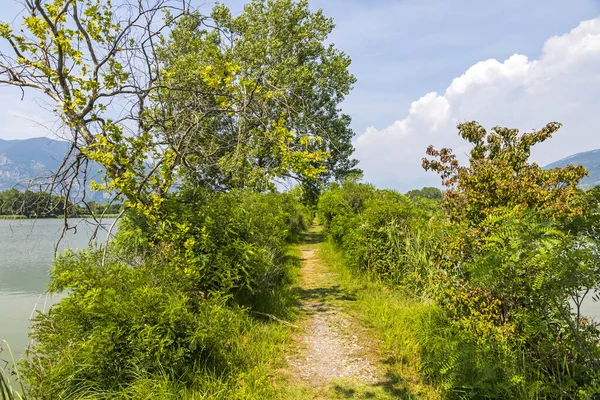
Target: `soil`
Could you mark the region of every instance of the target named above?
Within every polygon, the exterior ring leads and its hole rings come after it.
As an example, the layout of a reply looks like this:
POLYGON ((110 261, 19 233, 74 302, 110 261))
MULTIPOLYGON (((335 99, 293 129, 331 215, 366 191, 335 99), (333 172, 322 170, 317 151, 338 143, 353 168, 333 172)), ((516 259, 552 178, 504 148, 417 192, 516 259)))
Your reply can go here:
POLYGON ((380 356, 377 345, 360 322, 345 310, 344 303, 353 300, 336 285, 337 277, 322 260, 319 253, 319 243, 321 239, 319 232, 312 230, 302 248, 302 266, 300 280, 300 288, 301 308, 305 316, 301 321, 301 332, 295 339, 295 351, 288 355, 287 359, 290 369, 289 373, 296 380, 318 391, 331 386, 336 381, 342 379, 354 380, 371 386, 385 379, 378 365, 380 356))

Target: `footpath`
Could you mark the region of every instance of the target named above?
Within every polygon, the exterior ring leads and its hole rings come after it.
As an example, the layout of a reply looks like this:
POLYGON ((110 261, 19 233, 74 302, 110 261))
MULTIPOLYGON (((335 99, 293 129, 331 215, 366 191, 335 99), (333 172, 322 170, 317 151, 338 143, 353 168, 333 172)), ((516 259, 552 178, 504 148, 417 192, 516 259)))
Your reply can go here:
POLYGON ((325 245, 320 226, 313 226, 306 235, 299 247, 302 265, 299 282, 299 295, 302 314, 298 323, 298 331, 287 354, 287 368, 282 372, 286 378, 287 386, 283 398, 306 399, 415 399, 420 397, 412 394, 401 378, 390 371, 381 352, 376 333, 364 326, 356 312, 356 296, 352 292, 341 287, 339 274, 325 262, 322 253, 325 245))

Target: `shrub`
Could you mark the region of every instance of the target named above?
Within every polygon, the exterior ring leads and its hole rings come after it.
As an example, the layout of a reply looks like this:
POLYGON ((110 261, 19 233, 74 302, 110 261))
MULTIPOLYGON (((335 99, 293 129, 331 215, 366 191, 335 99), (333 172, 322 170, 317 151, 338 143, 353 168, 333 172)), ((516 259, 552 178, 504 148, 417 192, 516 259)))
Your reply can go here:
POLYGON ((146 390, 148 384, 164 383, 161 390, 194 390, 202 392, 224 380, 228 382, 223 393, 228 393, 237 386, 236 380, 258 362, 248 341, 257 324, 242 303, 252 306, 245 298, 271 296, 289 283, 292 263, 287 254, 287 246, 308 224, 306 210, 288 194, 259 194, 240 191, 219 194, 183 192, 171 195, 165 206, 182 220, 165 219, 153 226, 144 216, 130 211, 120 226, 117 239, 106 249, 92 249, 74 253, 68 251, 57 258, 51 272, 50 292, 68 293, 58 304, 35 319, 33 335, 36 344, 25 366, 25 373, 32 396, 42 398, 78 398, 90 395, 108 398, 146 390))
MULTIPOLYGON (((486 217, 478 221, 450 220, 437 205, 421 203, 435 200, 419 198, 409 199, 392 191, 374 189, 356 210, 349 206, 343 185, 323 194, 319 209, 329 222, 326 231, 333 242, 343 250, 346 263, 354 272, 365 273, 374 280, 392 284, 410 297, 419 298, 427 304, 434 304, 437 311, 422 322, 417 340, 421 349, 421 369, 426 376, 441 387, 448 398, 513 398, 590 396, 598 385, 600 331, 587 319, 573 312, 572 305, 580 301, 580 294, 599 287, 597 262, 600 252, 593 221, 579 217, 549 221, 543 213, 519 208, 496 207, 486 212, 486 217)), ((589 192, 585 201, 593 203, 596 193, 589 192)))

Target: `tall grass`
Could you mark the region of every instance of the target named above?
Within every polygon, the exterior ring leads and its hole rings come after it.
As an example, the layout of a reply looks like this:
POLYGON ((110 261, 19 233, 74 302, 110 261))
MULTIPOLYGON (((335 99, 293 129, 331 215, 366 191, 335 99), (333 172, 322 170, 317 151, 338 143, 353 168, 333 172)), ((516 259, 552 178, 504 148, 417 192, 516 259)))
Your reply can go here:
MULTIPOLYGON (((500 398, 528 399, 535 398, 535 393, 539 393, 537 383, 528 378, 520 357, 509 348, 479 341, 477 337, 453 326, 442 307, 425 296, 417 296, 404 288, 382 281, 368 279, 367 274, 348 267, 345 262, 343 253, 330 242, 322 247, 322 255, 328 264, 335 268, 340 277, 341 286, 355 294, 356 301, 353 306, 366 325, 372 327, 380 336, 382 349, 386 362, 394 372, 405 380, 408 387, 421 398, 433 399, 500 398)), ((423 238, 413 237, 402 244, 406 251, 406 256, 422 263, 426 262, 425 250, 418 244, 423 238)))
POLYGON ((10 360, 6 360, 0 359, 0 400, 25 400, 26 398, 22 378, 20 375, 18 367, 11 349, 7 341, 3 340, 0 348, 0 352, 7 351, 10 360), (12 386, 17 383, 20 389, 16 389, 12 386), (11 379, 11 375, 15 376, 11 379))

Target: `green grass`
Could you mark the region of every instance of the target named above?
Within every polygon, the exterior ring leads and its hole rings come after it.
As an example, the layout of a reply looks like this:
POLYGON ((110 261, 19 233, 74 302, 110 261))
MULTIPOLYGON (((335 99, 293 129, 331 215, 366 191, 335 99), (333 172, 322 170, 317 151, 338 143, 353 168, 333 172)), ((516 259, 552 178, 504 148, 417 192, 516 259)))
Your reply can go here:
POLYGON ((2 341, 0 348, 0 357, 7 355, 7 359, 0 358, 0 400, 17 400, 26 398, 23 394, 25 390, 22 385, 22 381, 20 376, 18 367, 14 367, 16 365, 14 356, 9 345, 6 341, 2 341), (8 352, 2 355, 1 352, 8 352))
MULTIPOLYGON (((321 257, 338 275, 341 288, 352 295, 354 299, 348 310, 361 320, 378 337, 388 371, 388 393, 392 393, 391 398, 412 398, 435 399, 441 398, 440 390, 425 380, 421 372, 422 360, 421 361, 423 335, 427 333, 429 326, 426 321, 433 319, 439 311, 436 306, 426 304, 384 284, 371 281, 360 274, 355 274, 345 266, 342 255, 331 243, 324 243, 321 247, 321 257)), ((347 386, 338 387, 337 397, 330 398, 369 398, 364 396, 364 388, 347 386)))
POLYGON ((22 219, 26 219, 28 218, 24 215, 0 215, 0 220, 13 220, 22 219))
MULTIPOLYGON (((120 216, 120 214, 118 213, 110 214, 106 213, 106 214, 99 213, 100 214, 79 214, 75 217, 78 218, 94 218, 92 217, 99 218, 105 218, 103 219, 110 218, 116 218, 120 216)), ((62 218, 62 217, 63 216, 59 217, 62 218)))
POLYGON ((372 384, 368 384, 352 379, 341 379, 335 380, 324 388, 320 389, 311 388, 297 383, 289 383, 285 386, 281 386, 280 391, 277 396, 271 398, 279 400, 301 400, 324 399, 340 400, 345 399, 357 399, 389 400, 408 399, 430 398, 432 397, 421 397, 410 392, 410 390, 403 386, 402 381, 396 378, 391 379, 383 382, 372 384))
POLYGON ((314 240, 309 240, 302 248, 310 248, 317 251, 324 265, 324 269, 335 273, 324 273, 318 280, 317 286, 336 288, 321 295, 320 300, 351 315, 361 321, 368 329, 352 333, 359 335, 361 342, 370 342, 366 347, 375 349, 379 346, 384 359, 384 364, 378 366, 383 379, 373 384, 363 382, 353 379, 338 379, 323 387, 316 388, 299 381, 292 376, 279 375, 275 383, 279 390, 277 396, 272 398, 281 400, 336 399, 437 399, 441 397, 438 391, 422 379, 418 371, 420 348, 414 331, 421 318, 428 313, 430 308, 419 302, 410 299, 398 292, 390 291, 382 285, 370 282, 362 276, 353 275, 344 264, 341 253, 328 243, 320 241, 319 229, 311 228, 314 240))

